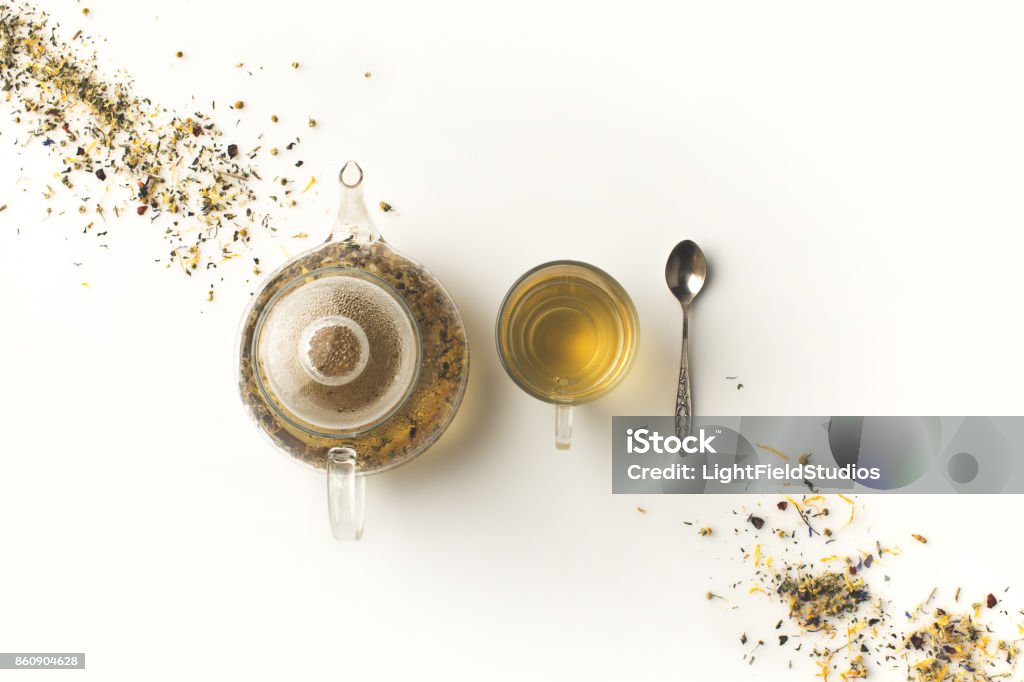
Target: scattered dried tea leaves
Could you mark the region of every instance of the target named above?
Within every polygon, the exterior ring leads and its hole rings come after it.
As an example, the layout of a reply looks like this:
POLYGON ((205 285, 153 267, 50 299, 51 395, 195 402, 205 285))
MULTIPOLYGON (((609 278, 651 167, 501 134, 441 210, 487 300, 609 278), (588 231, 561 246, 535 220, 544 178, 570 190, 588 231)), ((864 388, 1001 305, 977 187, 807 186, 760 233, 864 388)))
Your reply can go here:
POLYGON ((810 630, 822 629, 831 619, 840 618, 856 612, 860 604, 869 600, 870 595, 861 577, 851 578, 846 571, 826 571, 818 574, 800 575, 786 575, 778 586, 777 592, 788 602, 790 618, 803 628, 810 630))
POLYGON ((386 213, 391 212, 394 210, 393 206, 389 203, 385 201, 380 201, 379 206, 382 212, 386 213))
MULTIPOLYGON (((188 276, 216 267, 250 247, 249 232, 275 233, 268 215, 256 212, 259 172, 251 164, 259 143, 247 157, 239 151, 247 145, 223 142, 224 133, 212 116, 199 110, 178 114, 135 92, 131 79, 121 71, 111 76, 102 73, 91 41, 78 30, 70 40, 61 38, 58 25, 45 12, 25 3, 0 2, 0 99, 9 109, 13 119, 27 131, 29 141, 35 140, 60 159, 59 182, 105 221, 108 211, 121 218, 134 206, 134 213, 157 225, 169 244, 167 264, 177 264, 188 276), (91 182, 107 183, 100 198, 91 182)), ((43 198, 51 200, 57 193, 49 186, 43 198)), ((233 109, 242 110, 246 102, 237 100, 233 109)), ((179 49, 174 55, 181 59, 185 51, 179 49)))
MULTIPOLYGON (((871 553, 863 552, 851 557, 835 555, 823 557, 819 561, 834 564, 824 569, 802 557, 802 542, 812 543, 809 547, 820 547, 833 541, 830 528, 818 533, 812 525, 815 520, 829 517, 828 499, 821 495, 805 495, 797 499, 788 496, 774 504, 781 511, 794 510, 809 532, 805 541, 794 531, 783 527, 775 528, 756 545, 753 554, 754 574, 749 583, 743 579, 731 587, 748 586, 747 594, 767 597, 784 605, 789 618, 775 622, 774 629, 781 630, 787 622, 790 626, 777 635, 779 646, 791 646, 796 641, 795 651, 804 651, 818 667, 818 676, 826 680, 833 671, 844 680, 867 676, 866 653, 878 654, 872 638, 889 622, 882 599, 872 597, 865 575, 860 575, 874 561, 871 553), (836 563, 845 564, 842 568, 835 568, 836 563)), ((748 513, 747 519, 761 518, 758 514, 748 513)), ((743 656, 749 663, 752 658, 752 651, 743 656)))
POLYGON ((777 456, 785 461, 789 461, 790 457, 786 454, 770 446, 763 444, 757 444, 757 447, 763 450, 777 456))
POLYGON ((923 544, 927 544, 927 540, 924 536, 914 533, 916 534, 912 534, 912 537, 917 541, 923 544))
MULTIPOLYGON (((784 606, 789 617, 774 623, 779 645, 808 654, 823 682, 866 678, 871 672, 897 673, 920 682, 990 682, 1012 675, 1021 640, 998 640, 991 625, 978 625, 983 605, 993 610, 1000 602, 992 592, 981 602, 972 604, 973 614, 955 617, 940 608, 923 628, 916 619, 929 616, 929 607, 939 591, 936 587, 912 610, 903 612, 907 620, 892 617, 891 602, 873 590, 889 582, 889 575, 880 575, 876 581, 871 570, 881 559, 901 554, 898 547, 887 547, 877 540, 870 551, 858 550, 849 555, 834 553, 824 557, 816 551, 837 540, 834 536, 852 523, 856 500, 846 495, 823 495, 786 496, 773 505, 783 513, 792 508, 809 531, 806 537, 785 526, 790 514, 778 519, 784 526, 771 528, 768 534, 758 534, 753 551, 738 547, 745 566, 752 566, 753 574, 728 586, 757 598, 767 598, 784 606), (842 526, 816 530, 815 523, 830 517, 829 505, 839 504, 851 510, 850 520, 842 526), (816 560, 805 557, 807 548, 815 552, 816 560)), ((769 522, 755 512, 734 510, 750 524, 734 529, 736 538, 755 533, 769 522), (761 528, 753 520, 762 520, 761 528)), ((757 646, 745 651, 743 659, 752 664, 757 646)), ((747 645, 749 628, 740 635, 741 645, 747 645)), ((732 609, 742 608, 742 602, 733 602, 732 609)), ((1024 636, 1024 623, 1016 626, 1024 636)), ((958 587, 953 601, 960 599, 958 587)))
POLYGON ((922 682, 941 682, 968 681, 981 682, 1010 677, 1014 672, 1019 651, 1019 640, 1010 642, 992 637, 988 627, 981 625, 969 614, 953 614, 941 609, 936 609, 929 624, 906 635, 903 645, 908 652, 908 664, 916 679, 922 682))

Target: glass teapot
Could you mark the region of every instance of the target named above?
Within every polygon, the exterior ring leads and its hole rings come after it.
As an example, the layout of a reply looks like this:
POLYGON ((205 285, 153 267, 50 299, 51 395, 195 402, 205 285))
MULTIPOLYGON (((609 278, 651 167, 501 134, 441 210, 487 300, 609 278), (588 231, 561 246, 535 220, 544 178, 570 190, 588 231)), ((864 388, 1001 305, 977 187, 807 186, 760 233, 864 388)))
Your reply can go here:
POLYGON ((276 446, 301 462, 327 473, 329 516, 333 534, 338 539, 360 539, 364 530, 365 475, 382 472, 415 458, 437 440, 451 422, 461 402, 468 377, 469 350, 462 318, 444 287, 422 266, 397 252, 382 239, 367 210, 361 190, 363 171, 351 160, 341 170, 342 203, 333 229, 325 244, 294 257, 268 276, 244 314, 238 341, 238 387, 248 414, 276 446))

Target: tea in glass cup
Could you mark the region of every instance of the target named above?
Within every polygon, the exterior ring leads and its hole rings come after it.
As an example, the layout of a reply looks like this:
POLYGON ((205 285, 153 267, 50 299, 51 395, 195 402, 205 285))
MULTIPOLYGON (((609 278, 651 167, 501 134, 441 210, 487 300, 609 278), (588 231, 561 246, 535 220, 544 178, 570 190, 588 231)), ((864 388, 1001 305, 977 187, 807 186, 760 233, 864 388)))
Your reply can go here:
POLYGON ((617 281, 599 268, 582 262, 565 260, 546 263, 532 269, 519 278, 507 293, 499 311, 496 328, 496 340, 500 359, 509 376, 525 391, 537 398, 556 405, 556 447, 566 450, 571 444, 572 406, 598 398, 616 386, 626 375, 635 357, 639 330, 637 315, 630 297, 617 281))

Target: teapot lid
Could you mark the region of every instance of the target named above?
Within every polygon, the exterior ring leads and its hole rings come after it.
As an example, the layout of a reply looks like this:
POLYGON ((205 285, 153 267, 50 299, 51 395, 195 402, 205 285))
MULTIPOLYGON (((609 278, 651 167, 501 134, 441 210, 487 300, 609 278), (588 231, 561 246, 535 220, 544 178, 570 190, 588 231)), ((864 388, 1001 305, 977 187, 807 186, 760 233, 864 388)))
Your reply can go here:
POLYGON ((371 273, 348 267, 326 267, 292 280, 269 301, 256 325, 253 351, 261 370, 257 376, 267 400, 284 419, 296 427, 318 434, 335 436, 354 435, 371 429, 392 415, 410 395, 419 373, 421 349, 418 325, 403 298, 385 281, 371 273))

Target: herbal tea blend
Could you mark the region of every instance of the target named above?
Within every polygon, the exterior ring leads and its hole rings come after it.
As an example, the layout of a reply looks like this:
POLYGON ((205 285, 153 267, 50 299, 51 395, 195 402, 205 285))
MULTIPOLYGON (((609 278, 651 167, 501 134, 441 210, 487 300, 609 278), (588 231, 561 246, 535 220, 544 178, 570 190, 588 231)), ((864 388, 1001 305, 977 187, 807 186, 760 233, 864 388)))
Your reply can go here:
MULTIPOLYGON (((0 84, 3 106, 28 133, 27 146, 37 145, 50 151, 60 161, 54 186, 48 185, 44 198, 51 199, 59 191, 69 191, 76 199, 87 233, 104 234, 103 221, 124 215, 156 225, 168 243, 167 261, 189 275, 243 255, 253 231, 273 231, 268 215, 259 215, 254 207, 261 178, 253 163, 261 149, 260 141, 230 139, 210 114, 198 109, 186 114, 172 112, 147 97, 136 94, 128 75, 103 76, 90 40, 78 31, 68 41, 59 36, 58 27, 46 13, 26 4, 0 3, 0 84)), ((277 187, 264 193, 279 206, 293 205, 303 190, 289 178, 273 178, 277 187)), ((239 112, 245 104, 238 100, 232 109, 239 112)), ((291 149, 300 142, 297 138, 286 146, 291 149)), ((259 258, 252 255, 257 275, 259 258)))
MULTIPOLYGON (((817 665, 819 679, 839 681, 879 676, 885 679, 902 678, 924 682, 984 682, 1013 678, 1022 639, 1000 638, 984 616, 1000 604, 994 593, 973 604, 963 613, 937 606, 936 589, 912 610, 902 611, 881 595, 889 578, 880 572, 881 561, 898 556, 902 550, 877 543, 850 556, 828 554, 826 548, 855 521, 855 499, 837 494, 838 509, 823 495, 812 494, 778 500, 773 509, 746 514, 744 523, 733 528, 733 537, 754 541, 753 549, 744 544, 738 548, 744 561, 753 565, 750 577, 729 586, 740 596, 763 597, 781 605, 785 618, 748 632, 760 632, 757 638, 743 632, 738 639, 746 651, 743 657, 753 665, 758 651, 764 646, 779 646, 808 656, 817 665)), ((923 545, 927 542, 922 534, 912 534, 910 539, 923 545)), ((733 599, 708 591, 708 599, 733 599)), ((712 527, 702 527, 699 536, 711 536, 712 527)), ((958 604, 961 593, 957 588, 952 601, 958 604)), ((1024 635, 1024 627, 1017 625, 1017 635, 1024 635)))

